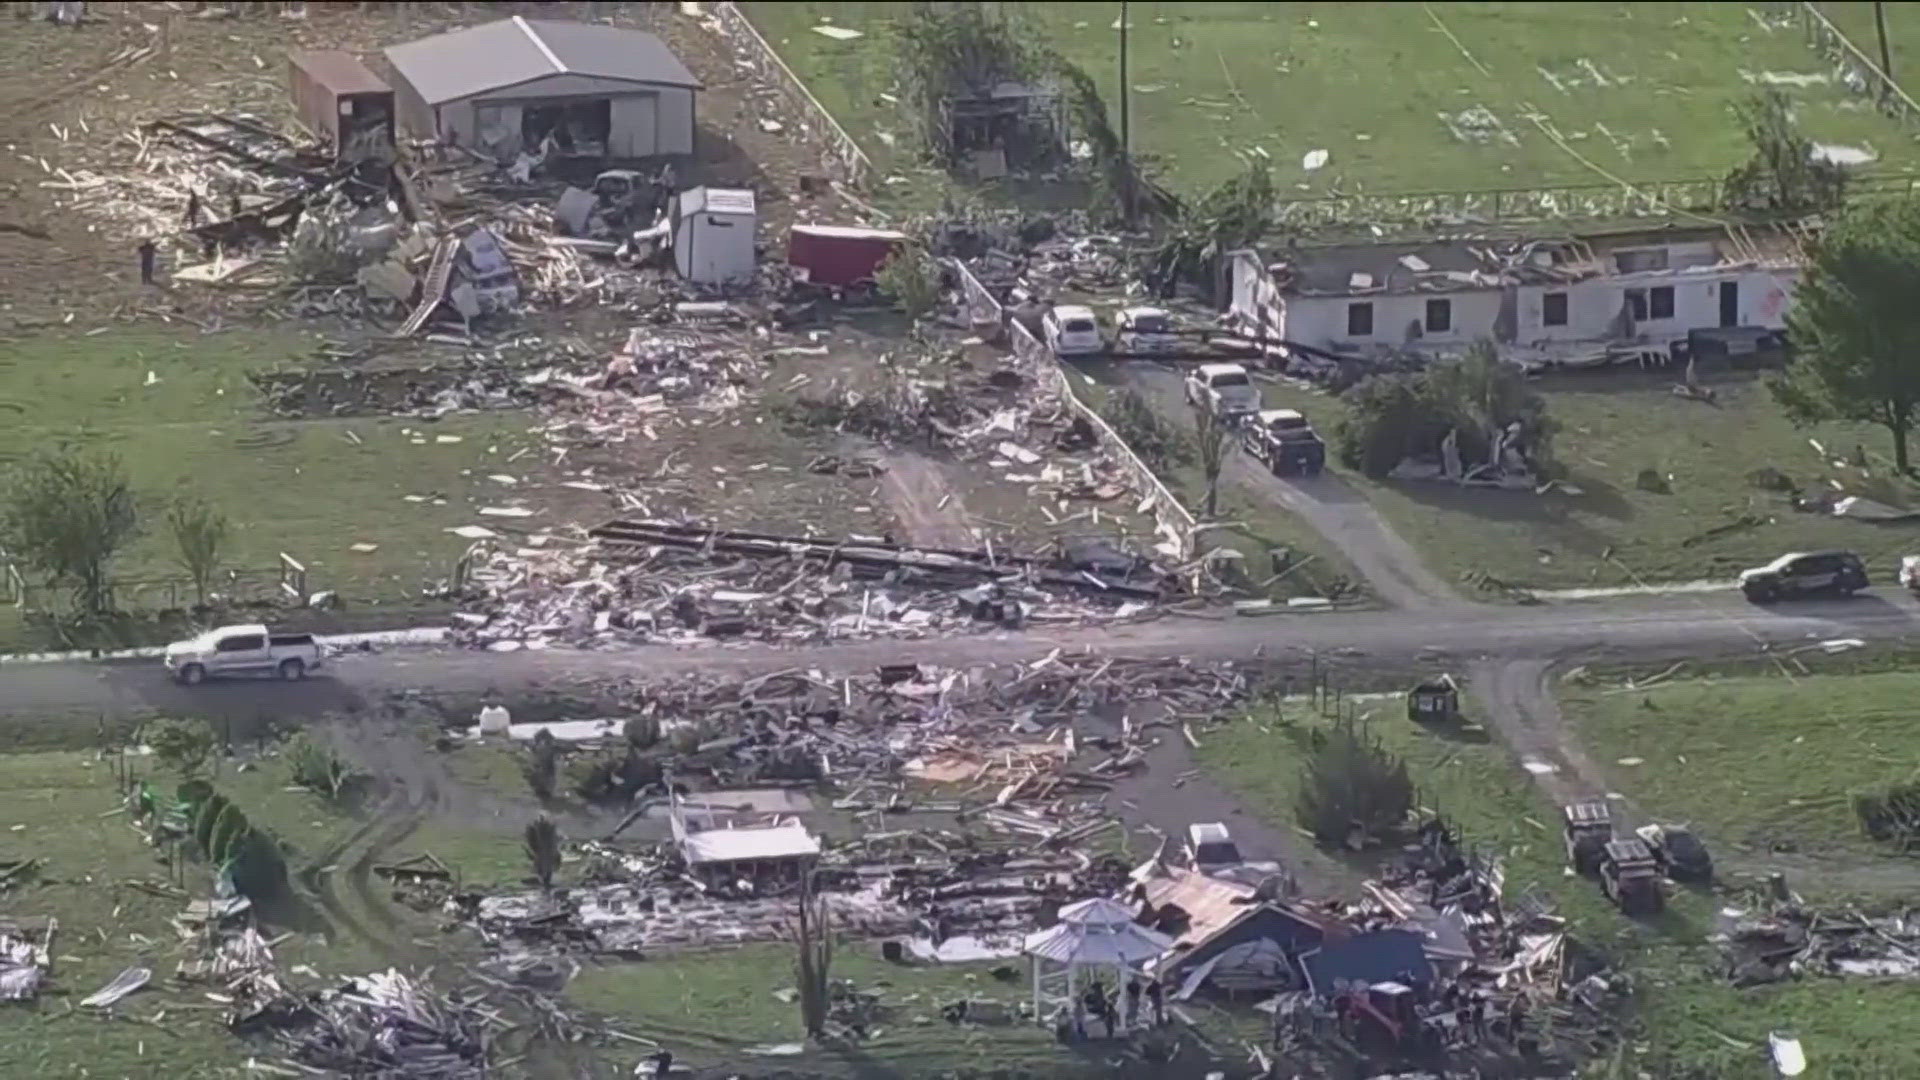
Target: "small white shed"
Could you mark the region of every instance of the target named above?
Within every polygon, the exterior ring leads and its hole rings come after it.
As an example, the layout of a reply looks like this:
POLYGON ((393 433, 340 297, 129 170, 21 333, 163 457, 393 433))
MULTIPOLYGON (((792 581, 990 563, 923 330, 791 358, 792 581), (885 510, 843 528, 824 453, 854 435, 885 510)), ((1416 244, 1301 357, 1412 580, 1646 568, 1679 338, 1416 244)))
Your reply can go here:
POLYGON ((698 283, 715 284, 748 280, 754 276, 756 264, 755 246, 756 208, 752 190, 699 187, 680 194, 676 208, 672 241, 676 268, 684 279, 698 283))

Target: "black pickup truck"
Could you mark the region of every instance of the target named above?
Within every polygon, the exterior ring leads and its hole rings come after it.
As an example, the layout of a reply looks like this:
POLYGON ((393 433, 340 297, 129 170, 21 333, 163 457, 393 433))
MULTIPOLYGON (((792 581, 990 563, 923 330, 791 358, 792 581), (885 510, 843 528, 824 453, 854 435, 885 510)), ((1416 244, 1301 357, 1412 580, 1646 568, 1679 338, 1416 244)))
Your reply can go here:
POLYGON ((1248 418, 1241 430, 1242 442, 1247 452, 1267 466, 1273 474, 1281 476, 1317 476, 1324 470, 1326 455, 1325 445, 1301 413, 1287 409, 1263 410, 1248 418))

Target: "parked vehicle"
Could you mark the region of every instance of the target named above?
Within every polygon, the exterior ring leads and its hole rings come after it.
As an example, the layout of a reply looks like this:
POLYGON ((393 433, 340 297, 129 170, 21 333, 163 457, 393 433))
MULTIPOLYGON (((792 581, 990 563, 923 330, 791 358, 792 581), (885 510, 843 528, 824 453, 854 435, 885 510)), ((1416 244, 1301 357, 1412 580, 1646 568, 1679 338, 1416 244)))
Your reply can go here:
POLYGON ((1563 836, 1568 863, 1578 874, 1589 875, 1597 872, 1607 844, 1613 840, 1613 833, 1610 808, 1603 802, 1589 802, 1563 806, 1563 836))
POLYGON ((1713 868, 1711 857, 1704 845, 1686 826, 1655 823, 1640 827, 1635 832, 1649 847, 1663 872, 1676 881, 1703 883, 1712 882, 1713 868))
POLYGON ((1864 563, 1856 553, 1834 550, 1821 552, 1785 554, 1765 566, 1742 571, 1738 579, 1739 587, 1749 601, 1757 603, 1816 595, 1848 596, 1866 587, 1869 583, 1864 563))
POLYGON ((177 682, 191 687, 212 678, 273 676, 290 682, 302 679, 324 665, 324 651, 312 634, 273 634, 263 625, 239 625, 219 628, 188 640, 167 645, 163 660, 177 682))
POLYGON ((1292 886, 1279 862, 1246 860, 1223 822, 1189 824, 1185 853, 1188 863, 1194 871, 1207 876, 1238 882, 1264 889, 1290 890, 1292 886))
POLYGON ((1148 353, 1168 351, 1178 346, 1179 338, 1174 332, 1175 326, 1172 316, 1165 310, 1152 307, 1132 307, 1121 310, 1116 318, 1116 341, 1120 352, 1131 353, 1148 353))
POLYGON ((1316 476, 1324 470, 1326 455, 1325 445, 1300 412, 1288 409, 1260 410, 1242 430, 1242 443, 1249 454, 1266 465, 1276 475, 1316 476))
POLYGON ((1193 868, 1203 873, 1239 865, 1245 861, 1226 826, 1222 823, 1192 823, 1188 830, 1187 855, 1193 868))
POLYGON ((1652 915, 1664 910, 1664 895, 1661 885, 1661 875, 1655 855, 1645 842, 1637 838, 1611 840, 1604 845, 1599 871, 1602 893, 1625 914, 1632 916, 1652 915))
POLYGON ((1185 379, 1184 390, 1188 403, 1225 419, 1237 419, 1247 417, 1259 411, 1262 400, 1259 389, 1253 384, 1247 371, 1242 365, 1227 363, 1198 364, 1185 379))
POLYGON ((1057 356, 1078 356, 1097 355, 1106 352, 1106 345, 1092 309, 1079 305, 1057 305, 1049 310, 1043 322, 1043 342, 1057 356))

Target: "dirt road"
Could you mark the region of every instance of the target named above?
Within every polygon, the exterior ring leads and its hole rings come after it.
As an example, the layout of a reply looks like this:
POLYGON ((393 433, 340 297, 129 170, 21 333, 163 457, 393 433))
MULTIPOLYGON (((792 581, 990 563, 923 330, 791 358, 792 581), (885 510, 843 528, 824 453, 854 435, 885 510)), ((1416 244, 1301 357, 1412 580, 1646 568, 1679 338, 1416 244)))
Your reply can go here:
POLYGON ((1910 603, 1863 597, 1857 600, 1807 603, 1752 614, 1738 601, 1670 598, 1530 607, 1467 606, 1456 611, 1322 613, 1256 618, 1174 618, 1110 627, 1059 628, 924 640, 871 640, 800 646, 753 644, 497 653, 422 649, 342 656, 328 677, 293 684, 238 682, 189 689, 172 685, 156 661, 113 663, 0 663, 0 714, 10 717, 15 741, 32 740, 34 726, 67 726, 102 715, 230 715, 250 721, 261 714, 345 712, 390 693, 537 695, 625 680, 695 672, 741 673, 801 666, 841 672, 908 660, 950 666, 1031 660, 1058 648, 1121 657, 1187 656, 1197 661, 1259 658, 1280 666, 1319 662, 1389 669, 1416 666, 1464 671, 1479 662, 1654 659, 1751 653, 1756 648, 1796 647, 1836 637, 1893 642, 1920 632, 1920 611, 1910 603))
MULTIPOLYGON (((1519 764, 1556 805, 1596 799, 1608 802, 1618 831, 1630 830, 1653 820, 1630 800, 1609 788, 1605 772, 1583 752, 1551 689, 1558 667, 1548 658, 1511 661, 1490 661, 1475 665, 1470 671, 1469 689, 1485 705, 1487 722, 1516 756, 1519 764)), ((1703 835, 1720 873, 1762 876, 1775 871, 1818 884, 1820 889, 1846 894, 1910 894, 1920 890, 1920 867, 1903 860, 1800 853, 1748 853, 1717 842, 1712 835, 1703 835)))
MULTIPOLYGON (((1237 446, 1231 448, 1223 468, 1223 482, 1238 486, 1287 510, 1324 538, 1334 550, 1352 564, 1383 603, 1411 611, 1436 611, 1465 604, 1349 483, 1330 474, 1311 479, 1285 479, 1277 477, 1237 446)), ((1168 421, 1176 425, 1190 425, 1180 372, 1156 364, 1129 363, 1116 366, 1128 382, 1143 392, 1168 421)))

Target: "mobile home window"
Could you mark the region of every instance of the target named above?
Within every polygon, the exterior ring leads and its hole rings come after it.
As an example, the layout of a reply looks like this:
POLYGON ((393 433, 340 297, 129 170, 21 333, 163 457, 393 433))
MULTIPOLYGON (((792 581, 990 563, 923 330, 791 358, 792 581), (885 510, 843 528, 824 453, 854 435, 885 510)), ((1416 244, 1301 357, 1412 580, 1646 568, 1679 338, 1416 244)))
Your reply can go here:
POLYGON ((1373 332, 1373 304, 1368 302, 1349 303, 1347 310, 1347 332, 1349 336, 1370 336, 1373 332))
POLYGON ((1673 318, 1675 310, 1675 292, 1672 286, 1652 288, 1649 292, 1649 317, 1654 320, 1669 319, 1673 318))
POLYGON ((1425 331, 1437 333, 1451 331, 1451 304, 1449 299, 1428 299, 1425 306, 1425 331))
POLYGON ((1551 327, 1566 326, 1568 322, 1568 294, 1564 292, 1552 292, 1543 294, 1542 325, 1551 327))

